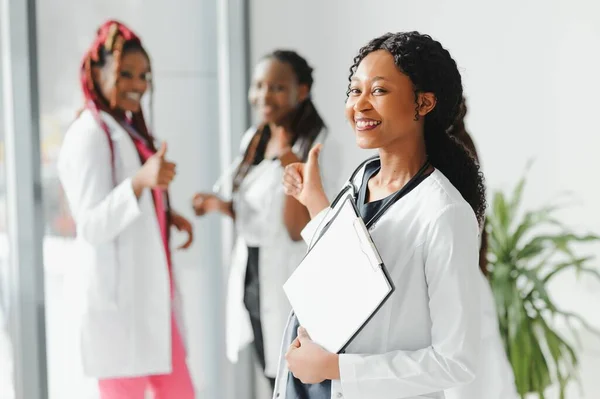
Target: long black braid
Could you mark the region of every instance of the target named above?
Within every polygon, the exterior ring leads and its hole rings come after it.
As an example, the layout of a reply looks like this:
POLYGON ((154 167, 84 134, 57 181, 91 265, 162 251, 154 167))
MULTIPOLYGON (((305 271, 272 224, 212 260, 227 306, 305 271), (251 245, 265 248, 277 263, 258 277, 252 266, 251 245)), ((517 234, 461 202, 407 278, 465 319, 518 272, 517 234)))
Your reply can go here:
MULTIPOLYGON (((430 92, 436 96, 436 107, 424 117, 424 137, 429 160, 433 166, 441 171, 459 191, 474 211, 480 224, 484 220, 486 205, 484 179, 478 163, 458 140, 450 128, 459 113, 463 93, 461 76, 455 62, 447 50, 429 36, 414 32, 388 33, 370 41, 367 45, 361 48, 350 69, 350 80, 361 62, 370 53, 379 50, 386 50, 392 55, 399 70, 410 78, 413 84, 416 104, 419 93, 430 92)), ((420 117, 416 110, 415 121, 420 117)), ((347 95, 350 89, 349 84, 347 95)))

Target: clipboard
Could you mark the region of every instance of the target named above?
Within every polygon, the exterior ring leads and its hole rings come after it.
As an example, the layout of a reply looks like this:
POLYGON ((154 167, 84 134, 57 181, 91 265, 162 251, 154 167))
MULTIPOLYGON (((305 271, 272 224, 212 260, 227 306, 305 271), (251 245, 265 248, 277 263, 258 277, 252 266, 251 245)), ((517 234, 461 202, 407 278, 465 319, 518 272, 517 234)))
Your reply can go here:
POLYGON ((383 305, 395 289, 383 262, 359 213, 352 195, 347 195, 344 199, 316 242, 310 249, 300 264, 283 286, 284 291, 300 324, 305 328, 313 341, 332 353, 342 353, 350 343, 383 305))

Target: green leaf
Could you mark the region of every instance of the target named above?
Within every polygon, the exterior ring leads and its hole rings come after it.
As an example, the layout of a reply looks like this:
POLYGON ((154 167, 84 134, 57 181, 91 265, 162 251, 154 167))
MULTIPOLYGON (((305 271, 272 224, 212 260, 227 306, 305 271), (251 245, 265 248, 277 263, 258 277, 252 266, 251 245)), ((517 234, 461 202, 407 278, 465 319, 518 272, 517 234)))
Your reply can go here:
POLYGON ((522 196, 526 181, 525 176, 523 176, 519 181, 516 186, 513 192, 512 198, 510 202, 509 209, 510 216, 513 218, 515 217, 521 202, 522 196))
POLYGON ((509 209, 508 209, 504 195, 500 192, 496 192, 494 197, 493 204, 494 212, 498 226, 504 230, 504 231, 508 230, 510 224, 509 213, 509 209))
POLYGON ((555 249, 570 256, 574 256, 569 247, 571 244, 578 243, 588 243, 600 240, 600 237, 590 234, 581 236, 568 232, 569 233, 546 234, 535 236, 515 254, 515 257, 519 259, 527 259, 539 254, 544 249, 555 249))
POLYGON ((512 236, 511 243, 512 246, 517 246, 520 239, 529 231, 533 228, 541 226, 545 224, 553 224, 551 216, 555 211, 561 208, 557 206, 549 206, 539 210, 527 212, 523 217, 523 219, 514 232, 512 236))
POLYGON ((592 275, 600 279, 600 274, 597 270, 585 267, 584 264, 595 258, 592 256, 588 256, 586 257, 570 259, 565 262, 559 263, 553 266, 552 269, 543 279, 544 284, 548 283, 551 279, 561 272, 565 270, 573 268, 582 273, 587 273, 592 275))
POLYGON ((574 319, 578 322, 587 330, 591 332, 600 337, 600 330, 594 327, 590 324, 578 314, 572 312, 559 310, 555 308, 554 312, 561 315, 565 317, 574 319))
POLYGON ((546 248, 543 242, 537 241, 532 241, 527 244, 520 250, 516 253, 515 258, 518 259, 527 259, 532 258, 541 254, 546 248))
POLYGON ((522 274, 526 277, 529 283, 531 283, 532 287, 526 294, 526 298, 531 298, 534 296, 545 304, 545 308, 552 309, 556 309, 547 291, 546 286, 541 278, 532 270, 522 270, 522 274))

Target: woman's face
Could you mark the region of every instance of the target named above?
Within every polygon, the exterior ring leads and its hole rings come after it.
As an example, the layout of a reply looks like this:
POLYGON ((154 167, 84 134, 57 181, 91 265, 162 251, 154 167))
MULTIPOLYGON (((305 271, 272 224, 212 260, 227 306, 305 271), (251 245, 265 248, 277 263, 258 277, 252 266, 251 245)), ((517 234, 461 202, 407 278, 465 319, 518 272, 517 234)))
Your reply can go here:
POLYGON ((122 111, 137 112, 141 110, 141 101, 142 97, 149 87, 150 75, 150 63, 147 57, 142 51, 137 50, 133 50, 124 53, 121 58, 121 63, 117 80, 114 68, 114 57, 108 57, 106 64, 95 71, 95 80, 101 92, 105 99, 110 100, 116 90, 116 107, 122 111))
POLYGON ((413 139, 422 134, 423 124, 423 118, 435 105, 435 96, 431 93, 418 93, 415 100, 415 91, 412 81, 396 66, 393 56, 386 50, 377 50, 367 55, 360 63, 351 80, 349 96, 346 103, 346 116, 356 134, 356 140, 359 147, 366 149, 384 148, 407 139, 413 139), (420 117, 415 120, 416 113, 420 117))
POLYGON ((266 58, 258 63, 255 68, 249 93, 249 102, 255 109, 262 123, 266 123, 283 124, 298 104, 308 96, 308 87, 305 85, 299 85, 295 74, 292 68, 288 63, 282 62, 272 58, 266 58))

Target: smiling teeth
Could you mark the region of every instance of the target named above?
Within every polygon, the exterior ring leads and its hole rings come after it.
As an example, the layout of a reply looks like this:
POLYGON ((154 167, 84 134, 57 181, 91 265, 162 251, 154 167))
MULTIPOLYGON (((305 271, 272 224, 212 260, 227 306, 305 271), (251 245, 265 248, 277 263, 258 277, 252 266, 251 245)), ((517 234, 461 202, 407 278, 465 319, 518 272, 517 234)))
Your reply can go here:
POLYGON ((377 125, 381 124, 381 121, 362 121, 362 120, 356 122, 357 127, 361 128, 373 126, 377 126, 377 125))
POLYGON ((138 101, 141 99, 141 95, 138 93, 127 93, 127 97, 133 100, 138 101))

